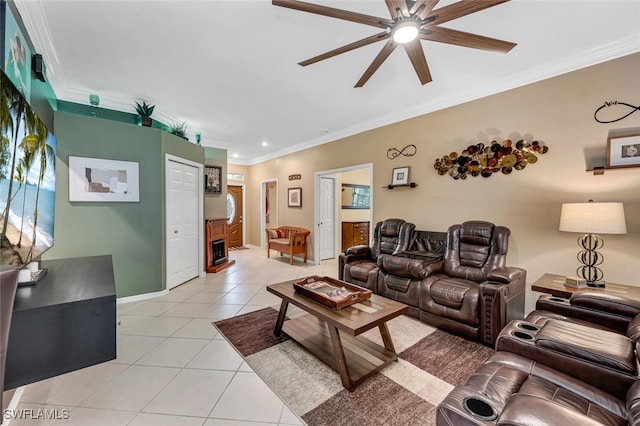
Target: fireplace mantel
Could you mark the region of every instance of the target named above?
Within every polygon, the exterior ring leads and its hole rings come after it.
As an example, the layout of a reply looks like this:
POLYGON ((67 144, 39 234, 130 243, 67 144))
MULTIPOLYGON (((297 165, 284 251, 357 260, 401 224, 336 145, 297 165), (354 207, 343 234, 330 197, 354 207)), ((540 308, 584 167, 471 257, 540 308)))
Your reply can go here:
POLYGON ((205 219, 206 245, 206 273, 216 273, 225 268, 234 264, 236 260, 229 260, 229 252, 228 247, 229 245, 227 219, 225 218, 217 218, 213 219, 205 219), (224 260, 216 265, 214 261, 214 252, 213 243, 220 240, 224 240, 224 260))

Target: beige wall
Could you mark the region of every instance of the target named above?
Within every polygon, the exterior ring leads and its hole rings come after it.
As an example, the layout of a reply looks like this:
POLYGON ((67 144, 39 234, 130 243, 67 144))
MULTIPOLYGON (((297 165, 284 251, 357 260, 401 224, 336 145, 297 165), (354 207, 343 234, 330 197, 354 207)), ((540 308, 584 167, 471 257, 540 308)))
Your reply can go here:
MULTIPOLYGON (((599 124, 593 118, 594 111, 606 101, 617 100, 638 104, 638 73, 640 69, 640 53, 629 56, 468 103, 400 122, 249 167, 247 219, 248 243, 258 245, 260 240, 259 203, 259 181, 272 178, 279 178, 280 223, 305 227, 314 231, 314 172, 373 162, 373 222, 396 216, 415 223, 418 229, 445 230, 452 224, 472 219, 486 220, 509 227, 512 231, 508 264, 526 268, 529 284, 544 273, 573 274, 577 265, 577 234, 558 232, 559 211, 563 202, 620 201, 625 203, 627 235, 604 235, 606 244, 603 250, 605 280, 640 286, 640 168, 607 171, 602 177, 586 173, 587 163, 604 165, 608 132, 612 129, 640 128, 640 113, 634 114, 617 123, 599 124), (548 153, 539 156, 539 161, 511 174, 455 180, 448 176, 439 176, 433 168, 434 160, 452 151, 460 152, 468 144, 508 138, 521 138, 543 140, 550 148, 548 153), (382 187, 391 183, 392 168, 411 166, 410 180, 417 183, 419 187, 388 189, 382 187), (299 209, 286 208, 287 186, 303 187, 303 207, 299 209), (417 155, 389 160, 386 156, 387 148, 399 148, 415 143, 417 155), (299 172, 303 179, 290 185, 286 176, 299 172)), ((527 294, 527 310, 532 309, 538 294, 527 294)), ((420 89, 428 96, 428 85, 420 89)))

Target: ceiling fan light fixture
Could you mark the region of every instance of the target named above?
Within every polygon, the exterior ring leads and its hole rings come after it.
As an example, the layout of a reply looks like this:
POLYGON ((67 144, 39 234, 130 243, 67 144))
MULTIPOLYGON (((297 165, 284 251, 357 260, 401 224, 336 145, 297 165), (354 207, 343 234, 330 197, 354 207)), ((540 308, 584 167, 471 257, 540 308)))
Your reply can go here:
POLYGON ((397 43, 401 44, 405 44, 410 42, 416 39, 419 33, 420 23, 414 20, 405 20, 399 22, 394 26, 392 31, 393 35, 393 40, 397 43))

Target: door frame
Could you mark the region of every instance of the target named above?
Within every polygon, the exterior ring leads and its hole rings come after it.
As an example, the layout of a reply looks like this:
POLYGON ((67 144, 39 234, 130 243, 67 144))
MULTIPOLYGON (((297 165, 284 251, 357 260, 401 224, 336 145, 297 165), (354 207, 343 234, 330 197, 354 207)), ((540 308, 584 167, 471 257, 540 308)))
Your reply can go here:
MULTIPOLYGON (((163 263, 165 283, 166 290, 168 280, 167 261, 168 261, 167 226, 167 203, 169 188, 167 181, 169 175, 168 168, 171 162, 175 162, 180 163, 197 168, 197 174, 204 177, 204 165, 181 157, 166 153, 165 156, 164 181, 165 189, 164 193, 163 226, 162 234, 165 247, 165 258, 163 263)), ((198 199, 198 262, 197 269, 200 278, 206 276, 205 268, 204 253, 205 242, 204 239, 204 190, 203 179, 196 179, 198 199)))
MULTIPOLYGON (((369 169, 370 179, 372 187, 374 182, 373 177, 373 163, 364 163, 362 164, 327 170, 314 172, 314 259, 313 263, 317 265, 320 263, 319 257, 320 247, 319 234, 318 230, 319 226, 320 208, 320 177, 327 177, 339 173, 362 169, 369 169)), ((335 198, 338 193, 337 182, 336 178, 334 192, 334 242, 335 246, 334 253, 340 253, 338 234, 338 228, 341 228, 336 221, 339 214, 340 203, 336 202, 335 198)), ((374 191, 371 190, 370 198, 369 221, 372 222, 373 217, 374 195, 374 191)))
MULTIPOLYGON (((242 245, 246 247, 246 184, 242 183, 243 184, 231 184, 227 183, 227 188, 230 186, 237 186, 242 187, 242 203, 243 209, 241 213, 242 215, 242 234, 243 232, 242 239, 242 245)), ((228 193, 228 188, 227 190, 227 195, 228 193)))
POLYGON ((275 204, 276 210, 275 215, 276 219, 276 223, 279 223, 278 218, 279 210, 278 203, 278 199, 279 187, 278 178, 271 178, 271 179, 260 180, 260 236, 260 248, 266 249, 266 223, 265 212, 266 206, 265 195, 265 184, 272 182, 276 182, 275 204))

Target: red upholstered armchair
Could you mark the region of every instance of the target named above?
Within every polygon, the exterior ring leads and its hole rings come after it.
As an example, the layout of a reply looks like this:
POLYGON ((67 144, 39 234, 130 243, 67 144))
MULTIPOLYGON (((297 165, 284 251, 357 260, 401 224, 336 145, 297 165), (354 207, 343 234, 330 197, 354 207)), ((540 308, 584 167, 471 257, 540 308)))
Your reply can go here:
POLYGON ((510 320, 523 318, 525 289, 526 271, 519 268, 506 266, 506 258, 510 233, 508 228, 483 221, 469 221, 459 225, 452 225, 447 232, 447 245, 441 270, 436 271, 421 282, 420 293, 420 319, 443 329, 477 340, 492 347, 500 331, 510 320))
POLYGON ((364 287, 376 292, 378 268, 377 259, 380 254, 396 254, 407 250, 410 242, 415 225, 400 219, 387 219, 377 223, 374 232, 372 246, 356 246, 348 249, 339 256, 339 279, 364 287))

